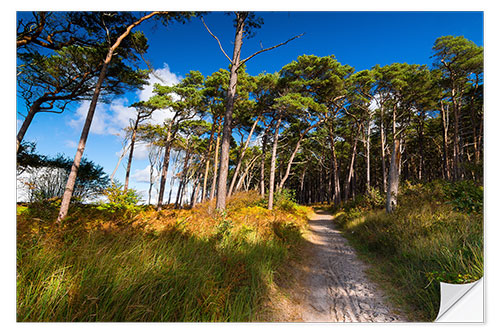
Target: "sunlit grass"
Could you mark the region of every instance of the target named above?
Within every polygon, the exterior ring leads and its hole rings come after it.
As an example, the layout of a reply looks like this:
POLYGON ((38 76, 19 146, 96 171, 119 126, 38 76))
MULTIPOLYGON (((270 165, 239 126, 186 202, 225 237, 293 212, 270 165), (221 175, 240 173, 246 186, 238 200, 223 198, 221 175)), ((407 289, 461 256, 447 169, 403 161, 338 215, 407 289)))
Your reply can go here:
POLYGON ((377 280, 381 282, 398 305, 405 307, 410 317, 416 320, 434 321, 439 309, 439 282, 456 283, 465 283, 474 281, 483 276, 483 216, 481 212, 477 213, 458 210, 446 196, 443 190, 447 186, 437 182, 423 186, 419 185, 405 187, 400 197, 400 207, 392 214, 387 214, 382 208, 366 208, 361 201, 358 206, 336 212, 335 222, 340 225, 351 242, 367 260, 373 261, 372 272, 377 280))
POLYGON ((258 198, 253 192, 233 200, 227 215, 223 216, 208 212, 208 203, 191 210, 163 211, 159 213, 147 208, 126 222, 122 216, 110 214, 85 206, 74 209, 63 227, 57 228, 50 220, 53 216, 50 206, 30 208, 18 215, 17 284, 17 321, 178 321, 182 322, 239 321, 259 320, 259 310, 278 269, 292 254, 307 223, 304 214, 277 210, 273 213, 257 208, 258 198))

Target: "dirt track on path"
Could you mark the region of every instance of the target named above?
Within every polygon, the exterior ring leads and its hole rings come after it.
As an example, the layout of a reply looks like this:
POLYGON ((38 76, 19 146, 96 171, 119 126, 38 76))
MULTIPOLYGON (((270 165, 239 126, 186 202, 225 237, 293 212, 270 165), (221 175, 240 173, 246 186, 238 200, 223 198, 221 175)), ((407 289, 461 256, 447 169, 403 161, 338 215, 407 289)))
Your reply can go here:
POLYGON ((395 314, 388 304, 383 294, 375 284, 368 279, 365 273, 366 265, 358 259, 353 249, 333 223, 331 214, 324 212, 318 212, 310 220, 310 232, 307 236, 307 248, 304 254, 307 258, 304 266, 295 278, 300 286, 295 286, 291 292, 294 304, 287 311, 290 318, 285 321, 324 322, 397 322, 406 321, 402 316, 395 314))

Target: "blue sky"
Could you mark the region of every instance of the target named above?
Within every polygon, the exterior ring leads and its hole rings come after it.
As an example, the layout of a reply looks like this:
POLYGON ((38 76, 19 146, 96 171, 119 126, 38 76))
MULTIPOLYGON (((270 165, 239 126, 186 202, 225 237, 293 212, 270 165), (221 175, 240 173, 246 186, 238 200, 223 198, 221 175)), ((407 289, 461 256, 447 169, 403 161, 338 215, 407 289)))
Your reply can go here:
MULTIPOLYGON (((247 63, 247 70, 251 75, 276 71, 302 54, 314 54, 320 56, 335 55, 340 62, 352 66, 357 70, 368 69, 377 64, 384 65, 396 62, 402 62, 431 65, 432 45, 438 37, 446 35, 464 36, 479 45, 483 45, 483 12, 258 12, 264 20, 264 25, 256 31, 255 37, 244 41, 242 54, 243 58, 264 47, 272 46, 298 34, 305 33, 303 37, 277 49, 259 55, 247 63)), ((198 70, 207 76, 221 68, 227 68, 229 62, 220 51, 217 43, 208 33, 198 18, 187 24, 173 24, 167 28, 148 22, 140 26, 148 38, 150 47, 146 57, 168 82, 175 83, 190 70, 198 70)), ((121 139, 114 134, 127 124, 130 113, 126 106, 150 95, 150 89, 143 91, 133 91, 115 98, 112 105, 99 105, 84 155, 102 166, 109 175, 116 165, 121 147, 121 139)), ((53 156, 59 153, 74 157, 88 103, 70 105, 63 115, 43 113, 36 116, 25 137, 26 141, 36 141, 39 153, 53 156)), ((226 52, 231 56, 234 31, 232 17, 220 12, 206 14, 205 21, 215 35, 219 37, 226 52)), ((147 174, 148 161, 145 149, 138 148, 132 167, 131 186, 143 192, 149 185, 140 178, 147 174)), ((123 181, 125 172, 125 160, 115 176, 118 180, 123 181)), ((18 104, 18 111, 24 112, 24 104, 18 104)), ((161 121, 161 113, 156 120, 161 121)))

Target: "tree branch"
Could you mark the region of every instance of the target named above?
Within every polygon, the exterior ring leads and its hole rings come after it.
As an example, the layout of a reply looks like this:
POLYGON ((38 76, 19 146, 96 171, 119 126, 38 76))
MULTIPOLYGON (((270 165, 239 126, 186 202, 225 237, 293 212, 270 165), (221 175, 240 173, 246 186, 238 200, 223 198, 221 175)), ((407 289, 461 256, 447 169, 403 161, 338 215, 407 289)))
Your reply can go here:
POLYGON ((222 52, 232 65, 232 60, 226 53, 223 48, 219 39, 213 34, 205 23, 202 16, 200 18, 203 24, 211 36, 216 39, 222 52))
POLYGON ((268 48, 258 51, 241 61, 238 67, 239 67, 247 61, 254 57, 255 56, 263 52, 265 52, 273 49, 284 45, 291 41, 304 35, 304 33, 302 33, 302 34, 294 36, 286 41, 268 48))

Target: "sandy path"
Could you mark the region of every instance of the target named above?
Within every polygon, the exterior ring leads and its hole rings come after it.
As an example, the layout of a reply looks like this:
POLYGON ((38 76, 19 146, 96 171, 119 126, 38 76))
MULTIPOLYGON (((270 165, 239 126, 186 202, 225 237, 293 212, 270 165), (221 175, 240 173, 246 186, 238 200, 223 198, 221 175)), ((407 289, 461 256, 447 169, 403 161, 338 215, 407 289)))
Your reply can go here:
POLYGON ((301 301, 301 317, 305 322, 385 322, 406 321, 400 316, 395 314, 386 303, 380 290, 369 280, 364 272, 366 265, 357 258, 353 249, 349 246, 347 241, 336 228, 332 221, 332 215, 325 212, 319 212, 313 216, 309 223, 311 231, 308 238, 312 248, 310 265, 304 281, 304 295, 301 301))

